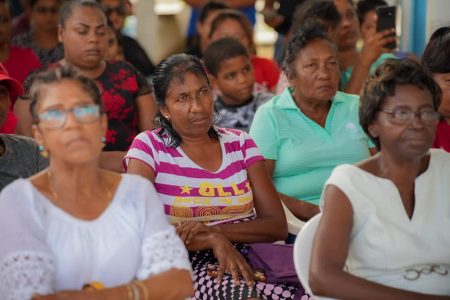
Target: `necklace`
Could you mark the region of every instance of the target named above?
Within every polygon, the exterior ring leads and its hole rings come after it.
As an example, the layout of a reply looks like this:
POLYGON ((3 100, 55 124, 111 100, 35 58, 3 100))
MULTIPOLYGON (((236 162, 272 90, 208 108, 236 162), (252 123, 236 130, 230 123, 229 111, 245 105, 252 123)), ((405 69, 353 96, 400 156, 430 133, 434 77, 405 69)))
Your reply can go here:
POLYGON ((59 198, 56 192, 53 187, 52 182, 52 176, 50 170, 48 170, 47 173, 48 177, 49 187, 51 193, 53 197, 56 202, 59 202, 59 198))
MULTIPOLYGON (((49 187, 51 194, 55 201, 55 202, 59 202, 59 198, 58 195, 55 190, 52 183, 52 174, 49 169, 47 172, 49 187)), ((107 188, 106 190, 107 200, 108 198, 107 205, 108 206, 112 200, 112 194, 109 188, 107 188)))

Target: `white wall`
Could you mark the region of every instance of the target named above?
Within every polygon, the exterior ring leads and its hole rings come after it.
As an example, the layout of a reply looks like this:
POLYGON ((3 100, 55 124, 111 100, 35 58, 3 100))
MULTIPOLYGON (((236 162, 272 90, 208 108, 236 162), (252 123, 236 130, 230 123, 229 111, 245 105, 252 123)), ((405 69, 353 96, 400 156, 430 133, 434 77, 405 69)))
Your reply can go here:
POLYGON ((428 41, 432 33, 438 28, 442 26, 450 26, 450 0, 428 0, 427 7, 427 14, 426 41, 428 41))
POLYGON ((156 64, 163 59, 176 52, 178 52, 184 48, 187 24, 189 16, 190 10, 188 6, 181 2, 182 5, 177 14, 172 14, 169 12, 166 14, 156 14, 154 8, 157 0, 141 0, 135 3, 135 13, 138 20, 137 25, 137 38, 149 55, 154 63, 156 64))

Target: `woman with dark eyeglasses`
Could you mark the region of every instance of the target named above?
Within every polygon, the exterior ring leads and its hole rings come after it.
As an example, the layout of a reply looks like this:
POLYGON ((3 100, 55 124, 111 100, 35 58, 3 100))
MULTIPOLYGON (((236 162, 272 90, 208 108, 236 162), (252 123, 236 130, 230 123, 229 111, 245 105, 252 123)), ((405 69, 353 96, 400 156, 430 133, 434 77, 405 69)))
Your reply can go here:
POLYGON ((141 177, 128 174, 122 175, 99 168, 99 159, 107 131, 108 120, 103 108, 100 89, 94 81, 80 74, 73 67, 56 67, 37 76, 30 90, 31 108, 33 119, 33 135, 38 142, 42 155, 50 158, 49 168, 27 179, 18 179, 3 189, 0 199, 0 294, 2 299, 34 300, 77 299, 184 299, 193 293, 193 288, 187 251, 175 230, 168 222, 164 215, 163 207, 153 186, 141 177))
POLYGON ((408 59, 398 60, 390 59, 377 68, 365 84, 361 97, 361 106, 359 112, 361 126, 377 146, 377 154, 355 165, 346 164, 336 167, 325 185, 322 197, 322 214, 314 240, 312 252, 309 282, 314 295, 343 299, 450 299, 450 200, 450 187, 448 180, 450 173, 450 155, 442 150, 431 149, 439 119, 438 109, 441 95, 440 88, 418 63, 408 59))
POLYGON ((63 46, 58 39, 58 23, 59 11, 62 1, 60 0, 31 0, 30 3, 31 7, 30 20, 31 31, 17 36, 12 40, 12 44, 18 46, 25 48, 31 48, 38 57, 42 64, 45 65, 58 61, 64 57, 64 50, 63 46))

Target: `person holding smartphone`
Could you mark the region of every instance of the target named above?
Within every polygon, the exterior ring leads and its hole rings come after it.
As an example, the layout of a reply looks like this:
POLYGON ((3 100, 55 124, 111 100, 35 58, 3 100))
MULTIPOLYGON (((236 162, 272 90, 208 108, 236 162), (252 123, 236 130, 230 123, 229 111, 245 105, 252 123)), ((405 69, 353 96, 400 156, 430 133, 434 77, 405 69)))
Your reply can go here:
MULTIPOLYGON (((378 10, 386 10, 388 6, 387 2, 383 0, 359 0, 356 5, 356 9, 358 16, 360 27, 361 37, 364 42, 368 41, 377 31, 377 21, 383 22, 378 15, 378 10)), ((405 58, 409 58, 414 60, 418 62, 419 60, 414 53, 406 52, 397 49, 393 53, 396 57, 400 59, 405 58)), ((386 17, 391 19, 390 23, 395 22, 395 15, 394 18, 388 16, 386 17)))
POLYGON ((357 44, 360 35, 358 19, 355 8, 351 0, 333 0, 335 5, 341 16, 341 23, 338 29, 336 41, 339 53, 339 60, 341 68, 340 90, 348 93, 359 94, 362 88, 363 84, 367 77, 375 71, 376 67, 388 58, 396 58, 391 54, 393 50, 386 47, 389 43, 395 42, 396 37, 391 35, 395 32, 395 28, 387 29, 376 33, 369 39, 365 42, 361 51, 358 51, 357 44))

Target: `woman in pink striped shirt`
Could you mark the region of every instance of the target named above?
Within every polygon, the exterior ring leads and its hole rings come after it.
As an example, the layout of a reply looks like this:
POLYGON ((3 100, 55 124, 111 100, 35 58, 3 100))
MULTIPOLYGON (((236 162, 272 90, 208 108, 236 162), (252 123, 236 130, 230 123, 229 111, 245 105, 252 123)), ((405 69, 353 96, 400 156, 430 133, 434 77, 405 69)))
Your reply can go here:
POLYGON ((263 158, 253 140, 244 132, 214 126, 213 97, 209 80, 202 64, 196 57, 184 54, 176 54, 161 62, 157 67, 153 81, 155 94, 159 107, 158 117, 161 126, 158 130, 144 132, 136 137, 124 161, 127 172, 139 174, 151 180, 155 185, 171 223, 177 225, 177 231, 190 252, 191 261, 193 266, 196 292, 195 299, 224 299, 245 299, 263 296, 277 295, 279 299, 292 299, 296 291, 295 286, 285 285, 272 285, 256 282, 251 268, 246 260, 246 247, 241 243, 272 242, 285 239, 287 234, 287 227, 280 200, 263 165, 263 158), (208 275, 207 265, 218 261, 217 280, 208 275), (220 289, 215 284, 222 282, 220 289), (242 285, 240 277, 245 281, 242 285))

